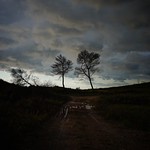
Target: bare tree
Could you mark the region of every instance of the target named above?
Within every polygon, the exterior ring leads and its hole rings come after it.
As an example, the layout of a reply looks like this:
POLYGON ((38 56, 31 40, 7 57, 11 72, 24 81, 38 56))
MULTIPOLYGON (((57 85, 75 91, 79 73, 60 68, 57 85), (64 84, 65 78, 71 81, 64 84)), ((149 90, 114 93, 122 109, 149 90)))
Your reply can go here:
POLYGON ((72 70, 73 66, 73 64, 71 60, 67 60, 65 57, 60 54, 59 56, 55 57, 56 62, 51 66, 52 68, 52 73, 54 73, 56 75, 61 75, 62 79, 62 83, 64 89, 64 86, 65 88, 64 81, 65 74, 72 70))
POLYGON ((78 54, 77 63, 78 65, 79 63, 79 67, 76 67, 75 70, 75 74, 80 75, 86 76, 89 80, 92 90, 93 88, 92 79, 92 75, 100 69, 97 67, 100 63, 100 54, 92 52, 91 53, 86 50, 84 50, 82 51, 78 54))
POLYGON ((41 84, 39 78, 35 76, 31 75, 30 74, 30 79, 33 83, 34 86, 41 86, 41 84))
POLYGON ((55 85, 50 81, 44 81, 44 82, 40 84, 40 86, 45 87, 54 87, 55 85))
POLYGON ((18 68, 12 68, 10 69, 11 75, 13 78, 13 83, 23 86, 26 85, 33 86, 29 81, 31 77, 31 73, 29 76, 25 70, 18 68))

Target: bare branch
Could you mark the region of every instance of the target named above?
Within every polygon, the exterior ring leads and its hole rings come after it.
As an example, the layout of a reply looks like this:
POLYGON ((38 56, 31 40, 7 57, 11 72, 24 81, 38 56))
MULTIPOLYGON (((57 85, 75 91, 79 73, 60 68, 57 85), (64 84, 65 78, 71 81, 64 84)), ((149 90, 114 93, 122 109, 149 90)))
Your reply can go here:
POLYGON ((11 68, 10 72, 11 72, 12 77, 14 78, 13 81, 14 83, 19 85, 23 86, 27 84, 28 85, 33 86, 29 81, 29 80, 31 76, 32 75, 29 75, 26 73, 27 72, 22 69, 18 68, 14 69, 16 68, 11 68))

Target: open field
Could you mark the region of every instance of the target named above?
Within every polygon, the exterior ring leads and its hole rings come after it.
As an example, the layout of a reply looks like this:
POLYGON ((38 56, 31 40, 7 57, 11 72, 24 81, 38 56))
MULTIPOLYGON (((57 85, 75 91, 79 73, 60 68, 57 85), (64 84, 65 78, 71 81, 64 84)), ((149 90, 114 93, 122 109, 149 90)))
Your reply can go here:
POLYGON ((63 105, 68 101, 69 101, 69 96, 68 96, 64 94, 56 94, 53 90, 52 92, 49 88, 39 87, 21 87, 1 81, 0 86, 0 137, 2 145, 7 149, 14 147, 14 149, 20 149, 18 145, 23 145, 26 143, 25 139, 36 136, 37 130, 39 130, 46 121, 49 120, 55 116, 60 110, 63 105))
POLYGON ((150 84, 140 84, 142 85, 137 85, 124 87, 107 89, 104 93, 99 96, 99 100, 97 102, 97 108, 101 115, 106 119, 115 121, 125 125, 126 127, 130 127, 130 128, 148 131, 150 131, 150 122, 149 118, 150 114, 150 84))
MULTIPOLYGON (((150 114, 150 84, 146 83, 137 85, 113 88, 89 90, 81 90, 65 89, 58 87, 53 87, 49 88, 43 87, 21 87, 1 81, 0 82, 0 135, 2 146, 6 149, 32 150, 56 149, 61 149, 64 145, 69 145, 69 149, 91 149, 96 149, 101 148, 102 150, 109 149, 116 150, 137 148, 135 149, 149 149, 148 139, 150 128, 150 122, 149 118, 150 114), (129 143, 128 147, 125 146, 129 143), (138 142, 138 145, 134 144, 138 142), (60 144, 60 146, 54 146, 60 144)), ((64 149, 68 149, 65 146, 64 149)))

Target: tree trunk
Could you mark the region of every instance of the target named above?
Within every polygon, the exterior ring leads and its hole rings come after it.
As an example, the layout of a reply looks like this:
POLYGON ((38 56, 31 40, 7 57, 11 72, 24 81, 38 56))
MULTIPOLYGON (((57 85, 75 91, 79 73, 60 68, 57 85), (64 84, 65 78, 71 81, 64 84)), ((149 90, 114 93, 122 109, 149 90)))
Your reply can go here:
POLYGON ((93 86, 92 81, 90 76, 89 79, 92 90, 94 89, 93 86))
POLYGON ((20 77, 21 79, 29 85, 32 86, 34 86, 30 83, 25 79, 21 76, 20 77))
POLYGON ((88 68, 88 79, 89 79, 92 90, 94 89, 93 86, 90 73, 90 70, 88 68))
POLYGON ((64 74, 62 74, 62 82, 63 88, 65 88, 64 81, 64 74))

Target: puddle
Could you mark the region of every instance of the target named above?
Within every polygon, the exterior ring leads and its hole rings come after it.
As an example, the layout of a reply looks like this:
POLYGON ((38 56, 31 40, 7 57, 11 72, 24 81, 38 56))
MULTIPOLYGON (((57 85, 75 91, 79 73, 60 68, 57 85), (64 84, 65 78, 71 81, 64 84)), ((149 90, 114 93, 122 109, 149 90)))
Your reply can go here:
POLYGON ((86 107, 85 108, 89 110, 92 109, 93 106, 88 104, 84 106, 86 107))
POLYGON ((68 108, 71 109, 85 109, 89 110, 93 108, 94 106, 86 103, 84 102, 71 102, 70 104, 69 102, 68 108))

